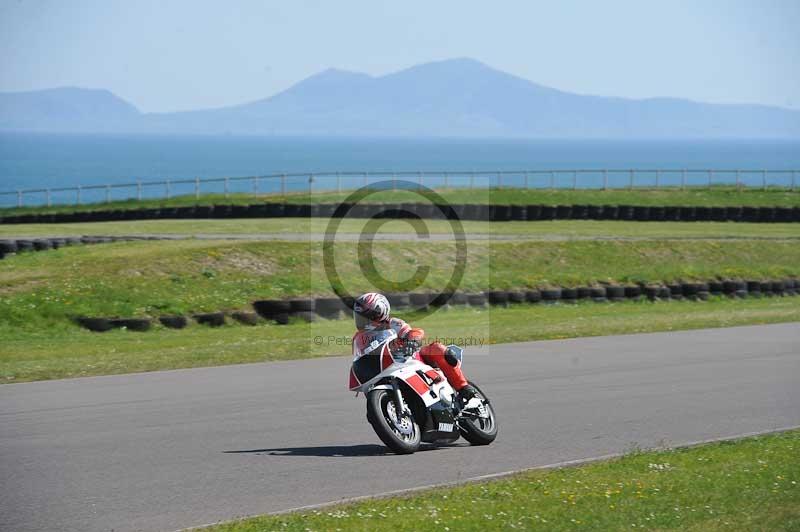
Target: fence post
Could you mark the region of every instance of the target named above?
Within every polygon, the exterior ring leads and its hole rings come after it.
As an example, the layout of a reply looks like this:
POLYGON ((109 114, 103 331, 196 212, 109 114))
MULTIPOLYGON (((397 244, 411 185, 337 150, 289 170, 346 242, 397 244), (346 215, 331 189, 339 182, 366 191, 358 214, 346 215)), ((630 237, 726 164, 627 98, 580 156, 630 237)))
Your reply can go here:
POLYGON ((766 175, 766 170, 762 170, 762 188, 765 192, 767 188, 766 175))
POLYGON ((52 206, 51 197, 51 192, 50 188, 47 188, 46 191, 46 198, 47 206, 50 207, 52 206))
POLYGON ((681 190, 684 190, 686 181, 686 170, 684 169, 682 170, 681 185, 681 190))
POLYGON ((284 196, 285 196, 286 184, 286 178, 285 174, 282 174, 281 177, 281 195, 284 196))
POLYGON ((629 188, 631 191, 634 187, 634 177, 635 173, 634 169, 630 169, 629 174, 629 188))
POLYGON ((337 193, 341 193, 341 179, 340 172, 336 172, 337 186, 337 193))
POLYGON ((165 184, 166 190, 166 198, 169 199, 171 198, 171 185, 170 180, 166 180, 165 184))
POLYGON ((141 181, 137 181, 137 200, 140 201, 142 200, 142 185, 141 181))
POLYGON ((79 205, 81 204, 82 197, 82 188, 79 184, 76 189, 77 192, 76 197, 78 206, 79 205))
POLYGON ((604 169, 604 180, 603 189, 606 190, 608 189, 608 170, 606 169, 604 169))
POLYGON ((23 205, 23 199, 22 192, 21 190, 17 190, 17 205, 18 207, 22 207, 23 205))
POLYGON ((110 185, 106 185, 105 190, 106 194, 105 195, 105 203, 110 203, 110 185))
POLYGON ((551 191, 554 189, 555 181, 555 173, 554 171, 550 171, 550 187, 549 187, 551 191))

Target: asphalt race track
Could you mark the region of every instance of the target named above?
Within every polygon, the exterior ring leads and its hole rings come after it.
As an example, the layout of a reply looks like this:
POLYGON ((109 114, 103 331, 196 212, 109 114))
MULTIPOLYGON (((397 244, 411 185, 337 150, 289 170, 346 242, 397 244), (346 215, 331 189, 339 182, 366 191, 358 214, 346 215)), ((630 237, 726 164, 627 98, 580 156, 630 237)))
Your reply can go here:
POLYGON ((489 447, 450 446, 406 456, 387 455, 365 419, 365 401, 346 390, 348 358, 336 358, 220 367, 0 386, 0 530, 168 530, 319 503, 624 451, 632 448, 676 444, 800 425, 800 324, 775 325, 500 345, 466 352, 465 370, 492 398, 501 426, 497 441, 489 447))

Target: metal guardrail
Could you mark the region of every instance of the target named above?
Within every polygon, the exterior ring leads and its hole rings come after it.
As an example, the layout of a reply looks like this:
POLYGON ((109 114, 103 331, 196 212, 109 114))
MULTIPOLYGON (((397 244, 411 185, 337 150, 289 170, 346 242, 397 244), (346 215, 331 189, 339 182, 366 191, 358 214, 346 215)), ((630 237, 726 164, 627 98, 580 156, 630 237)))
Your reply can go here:
POLYGON ((61 198, 60 204, 105 203, 119 200, 168 199, 177 195, 193 195, 197 198, 206 193, 222 194, 226 197, 232 193, 247 193, 256 196, 264 194, 286 194, 292 192, 326 192, 350 190, 379 181, 391 181, 393 189, 409 188, 409 182, 432 188, 511 188, 564 189, 614 189, 707 188, 724 185, 746 188, 780 188, 797 191, 797 170, 707 169, 568 169, 534 170, 466 171, 322 172, 286 173, 252 176, 176 179, 29 189, 0 192, 0 197, 13 197, 6 206, 24 207, 27 199, 34 200, 27 205, 53 205, 55 197, 61 198), (121 197, 113 191, 128 190, 127 194, 121 197), (210 185, 217 185, 216 189, 210 191, 210 185))

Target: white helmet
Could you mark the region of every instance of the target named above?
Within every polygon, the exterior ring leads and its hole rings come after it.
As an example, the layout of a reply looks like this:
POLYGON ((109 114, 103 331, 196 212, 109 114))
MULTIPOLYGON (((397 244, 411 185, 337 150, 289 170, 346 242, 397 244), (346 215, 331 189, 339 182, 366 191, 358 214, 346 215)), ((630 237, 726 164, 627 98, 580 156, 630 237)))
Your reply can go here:
POLYGON ((390 316, 390 305, 388 300, 383 294, 370 292, 360 296, 354 301, 353 310, 356 327, 360 330, 371 330, 379 323, 388 321, 390 316))

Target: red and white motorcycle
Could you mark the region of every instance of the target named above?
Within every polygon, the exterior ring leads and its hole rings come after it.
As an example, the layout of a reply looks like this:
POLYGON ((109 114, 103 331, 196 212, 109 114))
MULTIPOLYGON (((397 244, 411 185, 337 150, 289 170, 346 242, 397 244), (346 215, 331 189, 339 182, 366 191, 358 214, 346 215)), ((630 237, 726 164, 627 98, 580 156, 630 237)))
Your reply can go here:
MULTIPOLYGON (((423 442, 452 442, 462 436, 473 445, 489 445, 496 437, 498 428, 493 408, 489 400, 473 381, 469 383, 478 391, 477 397, 462 406, 441 370, 425 364, 416 355, 419 347, 410 342, 405 349, 393 353, 389 345, 398 337, 392 329, 363 333, 353 344, 353 360, 350 371, 349 390, 364 393, 367 400, 367 418, 380 439, 395 453, 406 454, 415 452, 423 442)), ((447 349, 460 363, 463 359, 463 349, 452 344, 447 349)))

